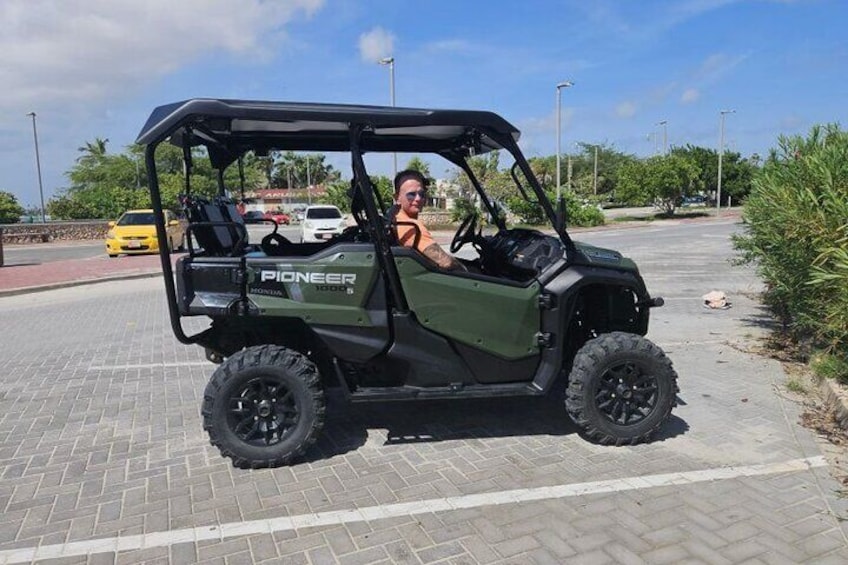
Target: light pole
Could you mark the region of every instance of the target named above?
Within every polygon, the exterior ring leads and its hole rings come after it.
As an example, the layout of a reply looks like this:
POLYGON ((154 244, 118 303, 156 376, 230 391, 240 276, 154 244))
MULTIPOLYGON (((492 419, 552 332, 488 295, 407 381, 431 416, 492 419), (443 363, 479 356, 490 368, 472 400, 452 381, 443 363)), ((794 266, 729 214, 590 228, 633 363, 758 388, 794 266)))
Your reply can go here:
POLYGON ((36 160, 38 181, 40 197, 41 209, 42 223, 46 223, 46 219, 44 202, 41 170, 40 163, 39 147, 38 142, 36 122, 36 112, 31 112, 26 115, 32 117, 32 121, 34 141, 36 160))
POLYGON ((311 200, 311 180, 310 163, 310 159, 308 154, 306 157, 307 187, 308 204, 311 205, 312 201, 311 200))
POLYGON ((596 197, 597 193, 598 169, 598 147, 599 146, 595 145, 594 150, 594 156, 593 179, 593 193, 596 197))
POLYGON ((575 84, 571 81, 563 81, 556 85, 557 102, 556 109, 556 118, 557 122, 556 133, 556 195, 558 203, 561 198, 561 113, 561 89, 570 87, 575 84))
POLYGON ((653 139, 654 149, 654 155, 657 155, 659 153, 658 146, 658 136, 656 130, 646 134, 646 140, 650 143, 653 139))
MULTIPOLYGON (((391 106, 395 108, 395 75, 394 71, 395 67, 395 61, 394 56, 382 58, 377 62, 381 65, 388 65, 390 72, 390 94, 391 106)), ((397 176, 397 153, 393 153, 393 166, 394 176, 397 176)))
POLYGON ((721 201, 722 169, 722 158, 724 150, 724 133, 725 115, 731 113, 736 113, 735 109, 730 110, 720 110, 720 135, 718 157, 717 191, 716 206, 716 216, 720 215, 721 201))
POLYGON ((667 120, 663 120, 655 124, 663 126, 663 155, 667 155, 668 151, 667 138, 667 120))

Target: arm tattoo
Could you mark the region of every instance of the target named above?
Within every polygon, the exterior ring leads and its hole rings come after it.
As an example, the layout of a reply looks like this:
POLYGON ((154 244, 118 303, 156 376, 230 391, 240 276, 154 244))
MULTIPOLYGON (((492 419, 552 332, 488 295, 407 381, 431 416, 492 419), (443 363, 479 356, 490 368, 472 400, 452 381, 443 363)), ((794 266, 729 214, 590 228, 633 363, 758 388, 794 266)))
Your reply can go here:
POLYGON ((445 252, 437 243, 433 243, 423 250, 423 254, 435 263, 441 268, 449 270, 465 270, 463 265, 454 257, 445 252))

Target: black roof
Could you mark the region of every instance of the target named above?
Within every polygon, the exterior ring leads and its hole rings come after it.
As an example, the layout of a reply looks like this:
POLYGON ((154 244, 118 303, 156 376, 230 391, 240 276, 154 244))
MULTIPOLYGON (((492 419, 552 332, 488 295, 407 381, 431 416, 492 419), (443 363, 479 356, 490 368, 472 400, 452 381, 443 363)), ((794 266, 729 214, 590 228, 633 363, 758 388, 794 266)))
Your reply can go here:
POLYGON ((350 149, 350 123, 366 126, 360 141, 362 151, 387 152, 414 152, 470 155, 504 148, 504 143, 516 142, 520 134, 516 128, 495 113, 484 111, 426 109, 358 105, 211 99, 193 99, 156 107, 139 134, 136 143, 147 145, 169 138, 176 145, 207 145, 214 160, 231 162, 247 150, 285 150, 346 151, 350 149), (190 128, 192 136, 185 137, 190 128))

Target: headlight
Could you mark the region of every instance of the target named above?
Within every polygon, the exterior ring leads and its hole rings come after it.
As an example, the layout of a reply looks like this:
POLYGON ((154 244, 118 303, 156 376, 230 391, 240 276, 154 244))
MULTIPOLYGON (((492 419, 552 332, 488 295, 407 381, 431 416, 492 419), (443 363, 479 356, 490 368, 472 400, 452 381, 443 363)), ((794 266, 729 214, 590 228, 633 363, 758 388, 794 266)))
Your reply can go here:
POLYGON ((116 239, 114 231, 110 230, 109 230, 106 235, 106 238, 109 239, 116 239))
POLYGON ((308 221, 307 220, 304 224, 305 228, 310 229, 314 228, 313 227, 312 222, 308 221))

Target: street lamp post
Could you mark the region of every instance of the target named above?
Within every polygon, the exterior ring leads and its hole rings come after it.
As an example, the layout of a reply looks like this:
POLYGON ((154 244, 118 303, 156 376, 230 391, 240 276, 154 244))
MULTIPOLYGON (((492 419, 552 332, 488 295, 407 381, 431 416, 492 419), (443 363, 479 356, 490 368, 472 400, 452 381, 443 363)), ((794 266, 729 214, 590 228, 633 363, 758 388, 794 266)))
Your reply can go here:
POLYGON ((308 204, 312 205, 311 194, 311 180, 310 163, 310 159, 308 154, 306 157, 307 187, 308 204))
POLYGON ((650 144, 653 140, 654 148, 654 155, 658 154, 657 137, 657 135, 655 131, 653 131, 647 134, 646 135, 646 139, 650 144))
POLYGON ((593 179, 593 195, 597 195, 598 168, 598 147, 599 146, 595 145, 594 150, 594 156, 593 179))
MULTIPOLYGON (((381 65, 388 65, 390 72, 390 94, 391 106, 395 108, 395 78, 394 67, 395 61, 394 56, 382 58, 377 62, 381 65)), ((393 153, 393 164, 394 176, 397 176, 397 153, 393 153)))
POLYGON ((32 118, 33 133, 37 168, 37 174, 40 196, 41 212, 42 222, 46 224, 46 218, 43 193, 42 177, 40 163, 39 147, 38 142, 36 122, 36 112, 31 112, 26 115, 32 118))
POLYGON ((720 215, 721 201, 722 171, 722 158, 724 150, 724 133, 725 115, 731 113, 736 113, 735 109, 730 110, 720 110, 720 135, 718 157, 717 189, 716 208, 716 216, 720 215))
POLYGON ((667 136, 667 120, 662 120, 656 124, 663 126, 663 155, 667 155, 668 151, 667 136))
POLYGON ((556 109, 556 119, 557 123, 556 132, 556 193, 557 201, 561 200, 561 89, 570 87, 575 84, 571 81, 563 81, 556 85, 557 102, 556 109))

